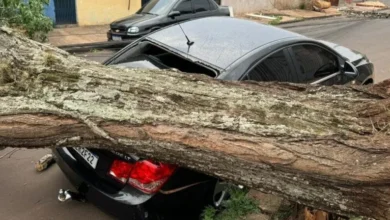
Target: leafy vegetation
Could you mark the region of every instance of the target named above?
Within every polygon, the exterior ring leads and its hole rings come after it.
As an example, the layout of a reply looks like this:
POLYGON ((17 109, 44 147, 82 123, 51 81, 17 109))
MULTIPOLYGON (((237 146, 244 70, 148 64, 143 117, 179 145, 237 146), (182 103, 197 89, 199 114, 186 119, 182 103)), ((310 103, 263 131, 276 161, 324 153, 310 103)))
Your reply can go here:
POLYGON ((272 20, 267 23, 271 25, 276 25, 280 24, 280 23, 282 20, 283 19, 282 16, 276 16, 275 19, 272 20))
POLYGON ((210 206, 206 208, 203 212, 202 217, 203 215, 203 220, 236 220, 241 219, 251 213, 256 213, 260 211, 257 204, 256 200, 247 196, 247 191, 242 189, 234 188, 229 189, 230 199, 222 203, 220 210, 210 206))
POLYGON ((44 8, 49 2, 49 0, 30 0, 26 1, 22 0, 0 0, 0 25, 6 24, 12 27, 20 28, 31 38, 37 40, 43 41, 47 39, 47 35, 49 31, 53 29, 53 24, 49 17, 44 16, 44 8))

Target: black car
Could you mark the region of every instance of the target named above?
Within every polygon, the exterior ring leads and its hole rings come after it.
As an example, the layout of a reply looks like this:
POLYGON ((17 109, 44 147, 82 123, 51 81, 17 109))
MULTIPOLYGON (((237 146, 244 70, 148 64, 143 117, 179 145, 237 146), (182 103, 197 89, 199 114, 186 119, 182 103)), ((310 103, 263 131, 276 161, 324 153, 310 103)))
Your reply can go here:
MULTIPOLYGON (((187 73, 202 74, 222 80, 252 81, 275 81, 331 85, 352 83, 359 84, 373 84, 373 64, 363 55, 341 46, 327 42, 312 39, 284 30, 250 21, 224 17, 209 17, 173 25, 150 34, 132 43, 104 63, 108 65, 115 65, 124 68, 174 69, 187 73)), ((54 150, 60 167, 76 186, 80 193, 93 203, 114 214, 124 216, 128 219, 148 219, 156 217, 163 219, 196 219, 205 205, 219 205, 226 197, 226 184, 215 178, 191 170, 157 162, 118 152, 80 148, 61 148, 54 150)))
POLYGON ((115 21, 110 24, 110 29, 107 34, 108 40, 113 40, 118 41, 126 39, 135 39, 152 32, 163 27, 176 23, 191 19, 213 16, 229 16, 233 13, 231 8, 217 5, 215 1, 211 0, 151 0, 135 14, 125 18, 115 21))

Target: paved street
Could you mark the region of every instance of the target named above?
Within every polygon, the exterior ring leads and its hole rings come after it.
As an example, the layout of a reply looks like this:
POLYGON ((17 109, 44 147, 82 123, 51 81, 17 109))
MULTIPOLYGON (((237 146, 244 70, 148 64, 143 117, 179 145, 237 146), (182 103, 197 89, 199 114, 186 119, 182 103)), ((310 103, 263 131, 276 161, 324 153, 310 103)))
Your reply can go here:
POLYGON ((112 218, 103 213, 91 204, 74 202, 60 203, 57 199, 58 188, 72 189, 71 185, 62 173, 57 165, 54 165, 47 170, 41 173, 36 172, 34 166, 36 161, 51 151, 46 149, 36 150, 30 150, 22 149, 12 153, 10 148, 0 151, 0 219, 9 220, 59 220, 80 219, 107 220, 112 218))
MULTIPOLYGON (((69 183, 56 165, 41 173, 37 173, 34 168, 34 164, 37 160, 48 152, 48 150, 20 150, 5 156, 11 149, 0 150, 0 218, 11 220, 40 219, 44 220, 49 219, 63 220, 72 219, 113 219, 91 205, 74 202, 60 203, 56 199, 59 188, 72 188, 69 183)), ((281 27, 309 36, 334 42, 346 46, 364 53, 374 62, 376 69, 376 81, 380 81, 390 77, 390 19, 385 20, 370 20, 339 18, 332 18, 324 20, 315 20, 289 24, 281 27)), ((113 54, 113 51, 99 51, 78 55, 87 59, 95 60, 101 62, 113 54)))

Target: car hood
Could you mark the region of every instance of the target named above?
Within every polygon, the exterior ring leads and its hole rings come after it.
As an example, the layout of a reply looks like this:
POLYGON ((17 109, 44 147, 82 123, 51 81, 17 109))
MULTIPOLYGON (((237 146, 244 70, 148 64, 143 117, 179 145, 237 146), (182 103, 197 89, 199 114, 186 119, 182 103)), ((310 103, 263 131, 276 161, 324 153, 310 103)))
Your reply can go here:
POLYGON ((351 62, 355 62, 365 58, 365 56, 359 52, 355 51, 350 49, 333 43, 325 41, 320 41, 324 44, 331 48, 337 52, 342 56, 345 58, 346 58, 351 62))
POLYGON ((132 15, 115 21, 110 24, 111 28, 116 27, 126 27, 126 28, 137 25, 138 24, 145 21, 150 20, 156 17, 156 15, 146 14, 134 14, 132 15))

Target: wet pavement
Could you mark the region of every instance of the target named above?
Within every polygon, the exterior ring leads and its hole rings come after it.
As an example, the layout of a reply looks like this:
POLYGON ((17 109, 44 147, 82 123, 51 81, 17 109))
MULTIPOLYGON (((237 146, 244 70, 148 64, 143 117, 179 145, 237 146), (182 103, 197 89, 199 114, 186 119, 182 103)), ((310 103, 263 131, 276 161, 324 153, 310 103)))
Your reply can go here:
POLYGON ((50 152, 50 150, 44 149, 34 150, 20 149, 14 152, 10 147, 0 151, 0 219, 9 220, 58 220, 81 219, 106 220, 113 219, 89 203, 82 203, 71 201, 64 203, 60 203, 57 198, 59 188, 70 189, 74 189, 55 163, 48 169, 40 173, 36 171, 34 165, 41 157, 50 152))

